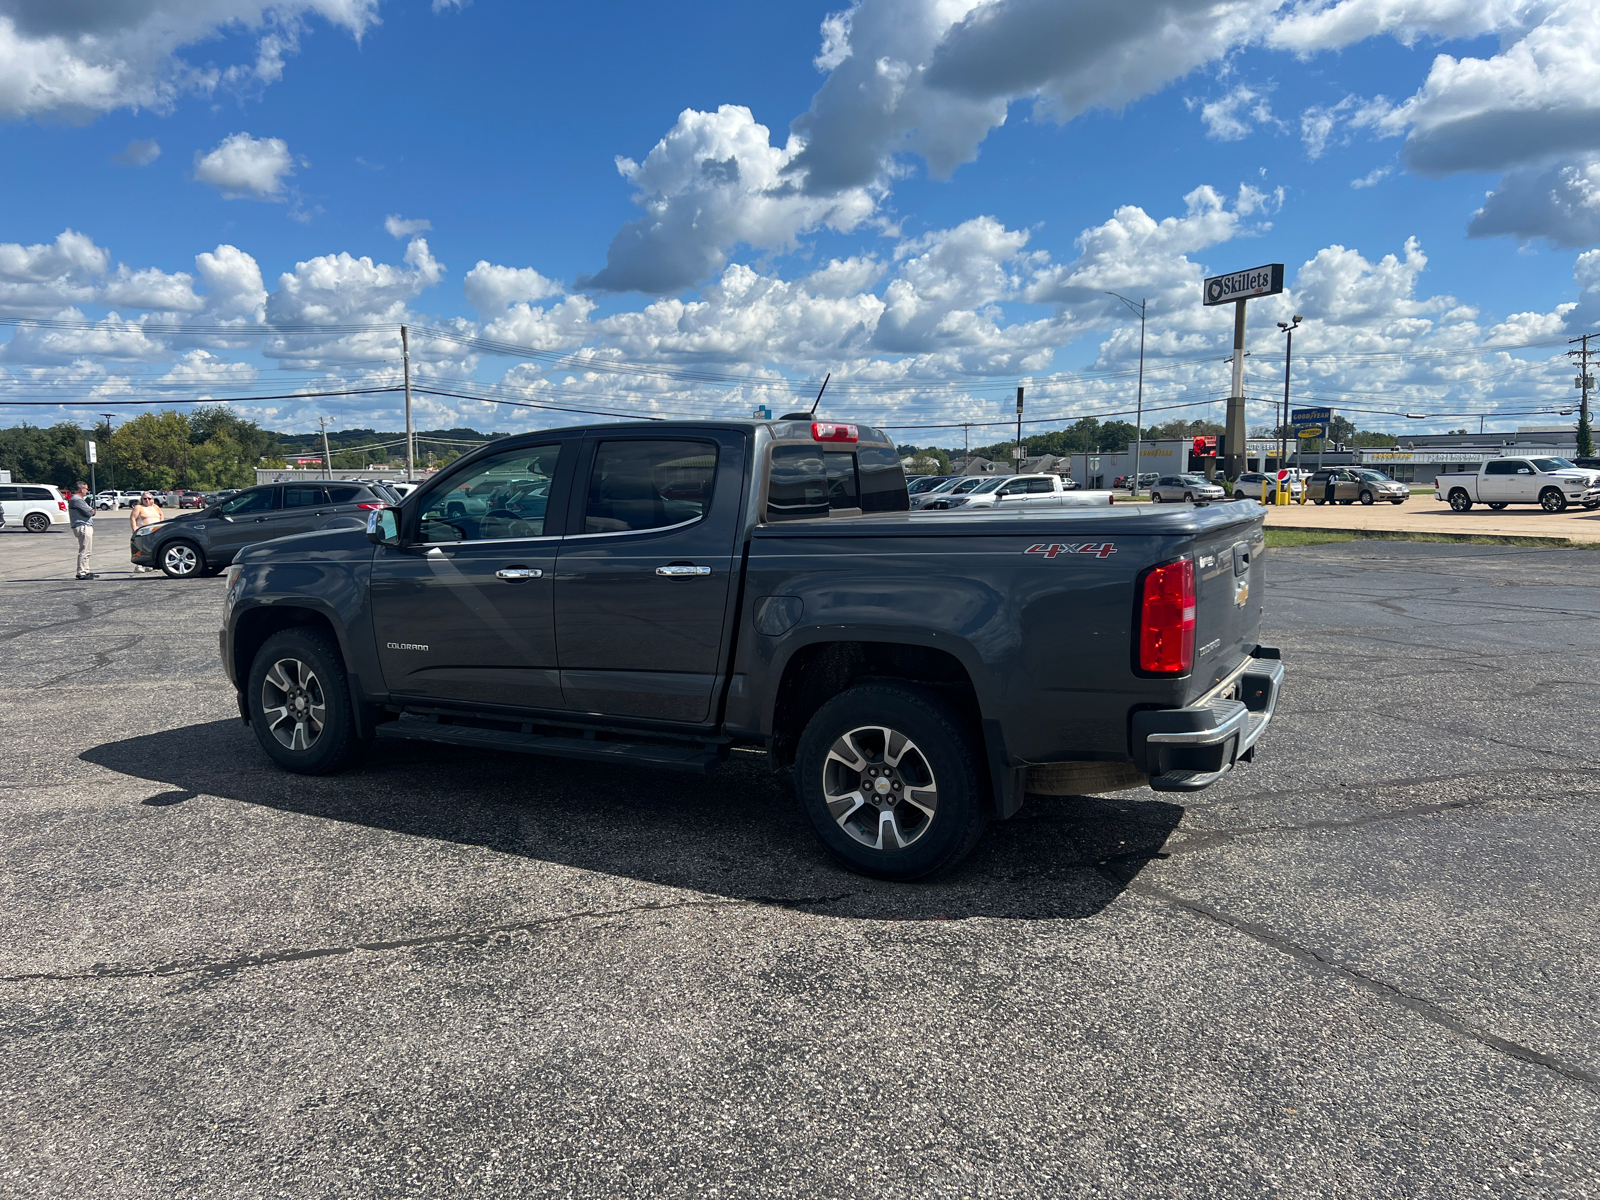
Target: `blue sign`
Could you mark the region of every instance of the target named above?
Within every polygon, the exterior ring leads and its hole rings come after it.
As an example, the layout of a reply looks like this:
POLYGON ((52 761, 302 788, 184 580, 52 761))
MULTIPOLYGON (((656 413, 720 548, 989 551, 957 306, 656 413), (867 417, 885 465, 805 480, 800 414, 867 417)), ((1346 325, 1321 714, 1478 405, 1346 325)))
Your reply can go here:
POLYGON ((1332 413, 1330 408, 1323 407, 1319 408, 1308 408, 1290 409, 1290 424, 1296 426, 1313 424, 1324 425, 1332 421, 1332 413))

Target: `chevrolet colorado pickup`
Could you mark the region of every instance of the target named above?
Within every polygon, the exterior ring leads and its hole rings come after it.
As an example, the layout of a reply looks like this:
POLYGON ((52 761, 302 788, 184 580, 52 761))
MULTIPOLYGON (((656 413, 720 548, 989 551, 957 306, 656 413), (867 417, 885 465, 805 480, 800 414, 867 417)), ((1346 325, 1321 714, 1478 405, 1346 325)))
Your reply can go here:
POLYGON ((450 465, 398 505, 370 511, 367 528, 304 533, 244 548, 228 572, 219 650, 245 720, 270 758, 294 773, 334 772, 363 744, 396 737, 704 773, 740 748, 765 750, 776 770, 792 771, 799 800, 827 849, 856 871, 912 880, 955 863, 973 846, 988 819, 1015 815, 1027 793, 1080 794, 1148 784, 1163 791, 1201 790, 1253 756, 1284 679, 1277 649, 1259 645, 1264 511, 1255 503, 986 510, 970 514, 913 514, 894 444, 880 431, 839 422, 784 420, 629 424, 554 430, 496 441, 450 465))

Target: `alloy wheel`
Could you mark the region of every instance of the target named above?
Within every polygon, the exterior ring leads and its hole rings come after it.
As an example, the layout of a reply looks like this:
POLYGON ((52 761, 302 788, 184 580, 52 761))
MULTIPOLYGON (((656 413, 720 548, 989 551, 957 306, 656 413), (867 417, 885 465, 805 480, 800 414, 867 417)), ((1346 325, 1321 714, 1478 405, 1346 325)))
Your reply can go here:
POLYGON ((326 698, 321 684, 312 668, 298 659, 284 658, 275 662, 267 672, 262 684, 261 710, 274 739, 290 750, 302 751, 311 749, 320 737, 327 718, 326 698))
POLYGON ((168 547, 163 555, 163 566, 172 574, 178 576, 189 576, 197 570, 199 563, 198 556, 192 547, 185 544, 178 544, 168 547))
POLYGON ((823 796, 830 815, 843 831, 856 842, 875 850, 896 850, 914 845, 932 827, 938 808, 938 786, 931 767, 924 753, 904 734, 883 726, 862 726, 844 734, 834 741, 823 762, 823 796))
POLYGON ((46 531, 50 525, 50 519, 42 513, 30 513, 24 519, 23 524, 25 529, 30 532, 38 533, 46 531))

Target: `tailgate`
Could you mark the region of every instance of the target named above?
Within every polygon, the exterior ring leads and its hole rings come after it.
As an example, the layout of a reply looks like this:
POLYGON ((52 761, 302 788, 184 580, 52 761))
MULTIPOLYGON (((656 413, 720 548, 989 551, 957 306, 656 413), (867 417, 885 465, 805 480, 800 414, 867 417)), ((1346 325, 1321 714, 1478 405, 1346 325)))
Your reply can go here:
POLYGON ((1196 597, 1195 657, 1191 681, 1191 699, 1204 694, 1249 656, 1259 641, 1263 587, 1264 515, 1258 515, 1251 521, 1198 535, 1194 548, 1196 597))

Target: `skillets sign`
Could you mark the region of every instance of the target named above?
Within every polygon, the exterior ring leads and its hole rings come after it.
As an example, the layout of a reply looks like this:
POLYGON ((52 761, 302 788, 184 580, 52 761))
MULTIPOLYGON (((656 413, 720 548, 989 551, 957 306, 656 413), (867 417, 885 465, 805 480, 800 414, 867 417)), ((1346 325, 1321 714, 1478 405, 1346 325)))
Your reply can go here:
POLYGON ((1205 279, 1203 285, 1203 302, 1206 307, 1283 293, 1284 264, 1269 264, 1263 266, 1205 279))

